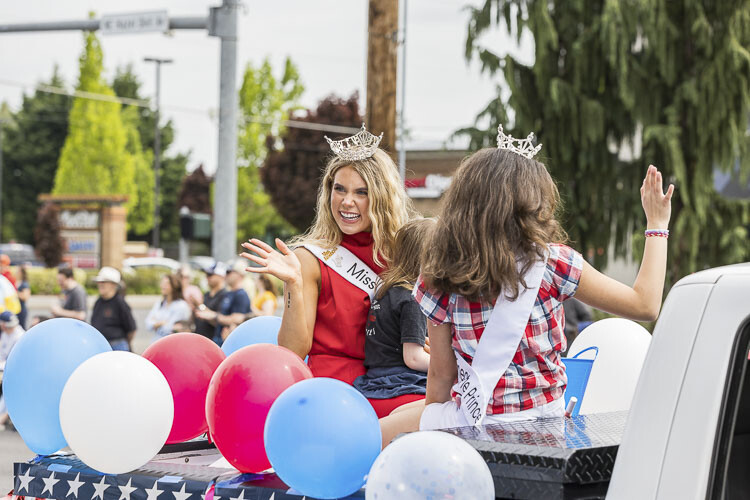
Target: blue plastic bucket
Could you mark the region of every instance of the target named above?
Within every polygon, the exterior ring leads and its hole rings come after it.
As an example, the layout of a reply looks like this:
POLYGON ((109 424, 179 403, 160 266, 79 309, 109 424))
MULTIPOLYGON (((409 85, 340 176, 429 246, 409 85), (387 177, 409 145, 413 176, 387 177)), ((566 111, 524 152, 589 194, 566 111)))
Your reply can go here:
POLYGON ((593 364, 598 354, 598 347, 593 346, 583 350, 570 358, 560 358, 565 366, 568 381, 564 396, 566 409, 571 397, 576 397, 578 401, 571 416, 578 415, 581 406, 593 364), (582 359, 578 357, 584 353, 592 350, 595 352, 593 359, 582 359))

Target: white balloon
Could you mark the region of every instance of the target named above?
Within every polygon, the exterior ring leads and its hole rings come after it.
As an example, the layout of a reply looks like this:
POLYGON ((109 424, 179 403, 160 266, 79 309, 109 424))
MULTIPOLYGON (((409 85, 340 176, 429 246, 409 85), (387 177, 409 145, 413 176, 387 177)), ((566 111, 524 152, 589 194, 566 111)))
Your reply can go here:
POLYGON ((494 483, 489 469, 481 455, 464 440, 454 435, 438 431, 422 431, 409 434, 395 440, 384 449, 375 461, 369 473, 366 485, 366 500, 414 500, 418 499, 491 500, 495 498, 494 483))
MULTIPOLYGON (((596 322, 584 329, 571 345, 568 356, 571 357, 589 347, 596 346, 599 350, 593 366, 579 414, 587 414, 629 410, 637 383, 651 340, 651 334, 644 328, 635 322, 620 318, 608 318, 596 322)), ((583 353, 582 358, 589 358, 588 353, 583 353)))
POLYGON ((72 451, 88 466, 101 472, 115 474, 128 472, 140 467, 152 459, 165 443, 171 430, 174 414, 174 405, 171 391, 165 378, 158 368, 145 358, 129 352, 113 351, 96 355, 83 362, 72 374, 64 387, 60 402, 60 421, 63 433, 72 451))

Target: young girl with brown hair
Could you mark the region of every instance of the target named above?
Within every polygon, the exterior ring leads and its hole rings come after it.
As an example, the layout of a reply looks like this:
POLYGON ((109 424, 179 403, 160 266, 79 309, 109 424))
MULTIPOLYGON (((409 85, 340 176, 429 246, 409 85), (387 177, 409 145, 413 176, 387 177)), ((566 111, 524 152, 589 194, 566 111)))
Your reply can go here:
POLYGON ((382 282, 371 304, 365 331, 365 354, 364 363, 367 373, 355 379, 353 386, 369 399, 379 417, 387 416, 395 407, 424 398, 429 360, 429 355, 425 349, 426 333, 426 321, 411 293, 420 269, 420 256, 429 237, 429 232, 434 226, 434 219, 417 218, 405 224, 396 234, 391 265, 381 276, 382 282))
POLYGON ((567 380, 560 356, 566 347, 562 302, 575 295, 580 301, 601 310, 634 320, 655 321, 660 308, 666 267, 668 226, 673 185, 663 194, 661 173, 650 165, 640 191, 647 222, 646 241, 641 268, 632 288, 603 275, 584 261, 582 255, 564 244, 565 234, 555 217, 560 204, 557 187, 543 164, 533 158, 541 146, 532 146, 532 135, 521 141, 505 135, 499 127, 498 148, 485 148, 466 159, 456 171, 422 262, 422 273, 413 293, 427 319, 431 350, 425 407, 410 407, 381 420, 386 445, 397 433, 410 430, 442 428, 564 415, 563 394, 567 380))

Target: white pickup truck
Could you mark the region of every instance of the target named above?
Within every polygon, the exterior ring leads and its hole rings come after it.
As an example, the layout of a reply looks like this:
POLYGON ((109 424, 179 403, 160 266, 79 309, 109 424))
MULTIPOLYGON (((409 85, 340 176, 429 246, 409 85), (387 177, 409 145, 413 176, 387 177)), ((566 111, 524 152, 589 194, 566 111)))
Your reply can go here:
MULTIPOLYGON (((680 280, 669 293, 656 326, 629 412, 606 413, 522 423, 450 430, 468 440, 484 457, 493 475, 497 498, 534 499, 604 499, 621 500, 750 499, 750 390, 748 360, 750 349, 750 263, 702 271, 680 280)), ((210 491, 215 497, 266 500, 301 499, 274 475, 238 475, 236 471, 206 467, 219 453, 204 442, 171 445, 142 468, 125 475, 103 476, 91 470, 73 456, 52 456, 14 465, 15 495, 67 500, 74 484, 83 484, 76 500, 114 500, 127 487, 129 500, 153 500, 157 494, 169 492, 177 499, 197 500, 210 491)), ((364 498, 365 492, 360 490, 349 498, 364 498)))

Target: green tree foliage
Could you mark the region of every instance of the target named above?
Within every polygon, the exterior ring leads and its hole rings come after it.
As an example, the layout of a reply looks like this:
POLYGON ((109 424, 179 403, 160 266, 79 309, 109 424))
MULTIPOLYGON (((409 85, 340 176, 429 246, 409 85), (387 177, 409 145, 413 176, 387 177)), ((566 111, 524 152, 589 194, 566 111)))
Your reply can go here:
POLYGON ((269 60, 265 59, 259 68, 247 63, 239 96, 238 173, 238 212, 237 217, 238 239, 242 240, 255 236, 290 234, 293 230, 278 213, 270 202, 270 198, 260 181, 259 171, 264 163, 268 150, 266 143, 269 137, 280 137, 287 131, 283 123, 298 106, 298 100, 304 89, 301 83, 297 69, 287 57, 281 78, 275 78, 269 60))
MULTIPOLYGON (((160 126, 161 148, 160 177, 160 240, 164 242, 176 242, 179 238, 179 219, 177 197, 179 186, 186 174, 186 168, 189 158, 189 154, 168 155, 168 150, 174 139, 174 129, 171 120, 160 126)), ((153 162, 154 139, 156 114, 150 107, 124 104, 123 113, 132 108, 138 117, 136 122, 138 134, 150 173, 146 179, 145 169, 140 170, 142 176, 149 184, 141 184, 137 179, 139 194, 139 204, 144 203, 150 205, 151 223, 141 231, 131 226, 131 236, 137 239, 150 239, 150 232, 153 228, 153 191, 154 187, 153 162)), ((112 85, 114 91, 117 96, 146 101, 141 94, 141 84, 130 65, 117 69, 112 85)), ((139 170, 136 168, 136 178, 139 179, 139 170)), ((146 214, 147 210, 145 206, 140 209, 146 214)))
MULTIPOLYGON (((138 204, 138 193, 135 182, 135 158, 128 151, 128 133, 121 119, 121 104, 97 99, 75 98, 69 117, 69 131, 63 147, 55 177, 53 194, 126 194, 129 198, 127 206, 129 212, 138 204)), ((114 92, 102 79, 103 56, 99 41, 93 32, 84 34, 85 48, 80 58, 80 73, 77 90, 112 96, 114 92)))
POLYGON ((574 246, 600 266, 605 265, 610 241, 614 240, 617 254, 625 253, 633 227, 642 220, 638 199, 644 165, 640 162, 629 164, 618 159, 617 152, 611 145, 620 143, 632 136, 635 124, 620 97, 617 74, 606 63, 606 48, 602 45, 601 2, 562 1, 546 2, 537 0, 518 2, 499 0, 487 0, 481 7, 472 9, 466 46, 466 57, 479 59, 483 71, 493 74, 501 71, 510 93, 506 99, 500 86, 496 97, 479 114, 476 125, 458 132, 470 135, 472 148, 495 146, 498 123, 519 138, 533 131, 543 146, 539 156, 558 183, 564 206, 562 221, 574 246), (483 44, 483 34, 500 23, 519 40, 523 30, 529 30, 535 39, 535 63, 528 67, 509 55, 502 56, 483 44))
MULTIPOLYGON (((3 124, 3 190, 2 194, 3 212, 3 240, 14 239, 21 242, 33 243, 35 222, 40 206, 38 199, 39 194, 51 192, 61 150, 68 132, 68 120, 72 99, 67 96, 36 90, 32 95, 24 95, 21 108, 15 113, 11 114, 3 124)), ((64 83, 55 67, 51 79, 44 84, 55 87, 63 87, 64 83)))
MULTIPOLYGON (((299 231, 305 231, 311 224, 315 216, 317 192, 323 170, 330 150, 324 138, 325 134, 334 139, 342 138, 337 134, 296 127, 290 127, 283 139, 283 150, 276 149, 274 138, 268 138, 270 150, 264 166, 261 170, 262 181, 271 197, 271 201, 281 215, 299 231)), ((359 110, 359 96, 355 92, 350 98, 344 99, 332 95, 321 101, 315 110, 307 110, 303 116, 295 116, 295 120, 314 123, 322 123, 359 128, 363 120, 359 110)))
POLYGON ((750 135, 747 130, 750 113, 750 3, 746 0, 730 0, 719 2, 649 0, 642 2, 607 2, 602 15, 603 43, 608 47, 607 61, 617 72, 621 97, 643 127, 644 157, 662 165, 676 186, 670 237, 669 270, 673 279, 700 269, 747 260, 750 256, 748 229, 750 225, 750 201, 734 201, 723 198, 714 190, 713 173, 715 168, 730 172, 746 181, 750 172, 750 135))
POLYGON ((731 170, 737 157, 744 158, 743 170, 747 173, 748 151, 747 123, 750 99, 750 7, 747 1, 728 1, 707 6, 696 0, 667 1, 659 0, 539 1, 486 0, 482 6, 471 10, 465 56, 479 60, 483 70, 491 74, 501 72, 510 91, 508 98, 501 91, 478 116, 476 126, 458 131, 469 136, 473 147, 493 145, 497 124, 512 121, 512 131, 521 137, 534 130, 543 144, 542 157, 559 184, 565 205, 563 222, 575 246, 594 258, 595 265, 605 265, 608 245, 614 242, 616 254, 623 255, 631 244, 630 233, 639 233, 645 224, 637 191, 648 163, 657 164, 678 189, 674 199, 668 277, 671 281, 699 269, 750 257, 745 226, 748 222, 748 204, 726 201, 713 191, 712 173, 715 166, 731 170), (484 45, 482 35, 499 25, 519 39, 525 29, 534 36, 535 63, 528 67, 509 55, 501 56, 484 45), (641 155, 620 154, 640 138, 644 145, 641 155))
POLYGON ((139 115, 134 107, 123 107, 121 114, 122 120, 127 136, 127 151, 133 157, 135 181, 137 193, 137 201, 128 213, 128 226, 133 233, 142 235, 147 233, 154 227, 154 189, 153 152, 149 150, 144 152, 138 130, 139 115))

